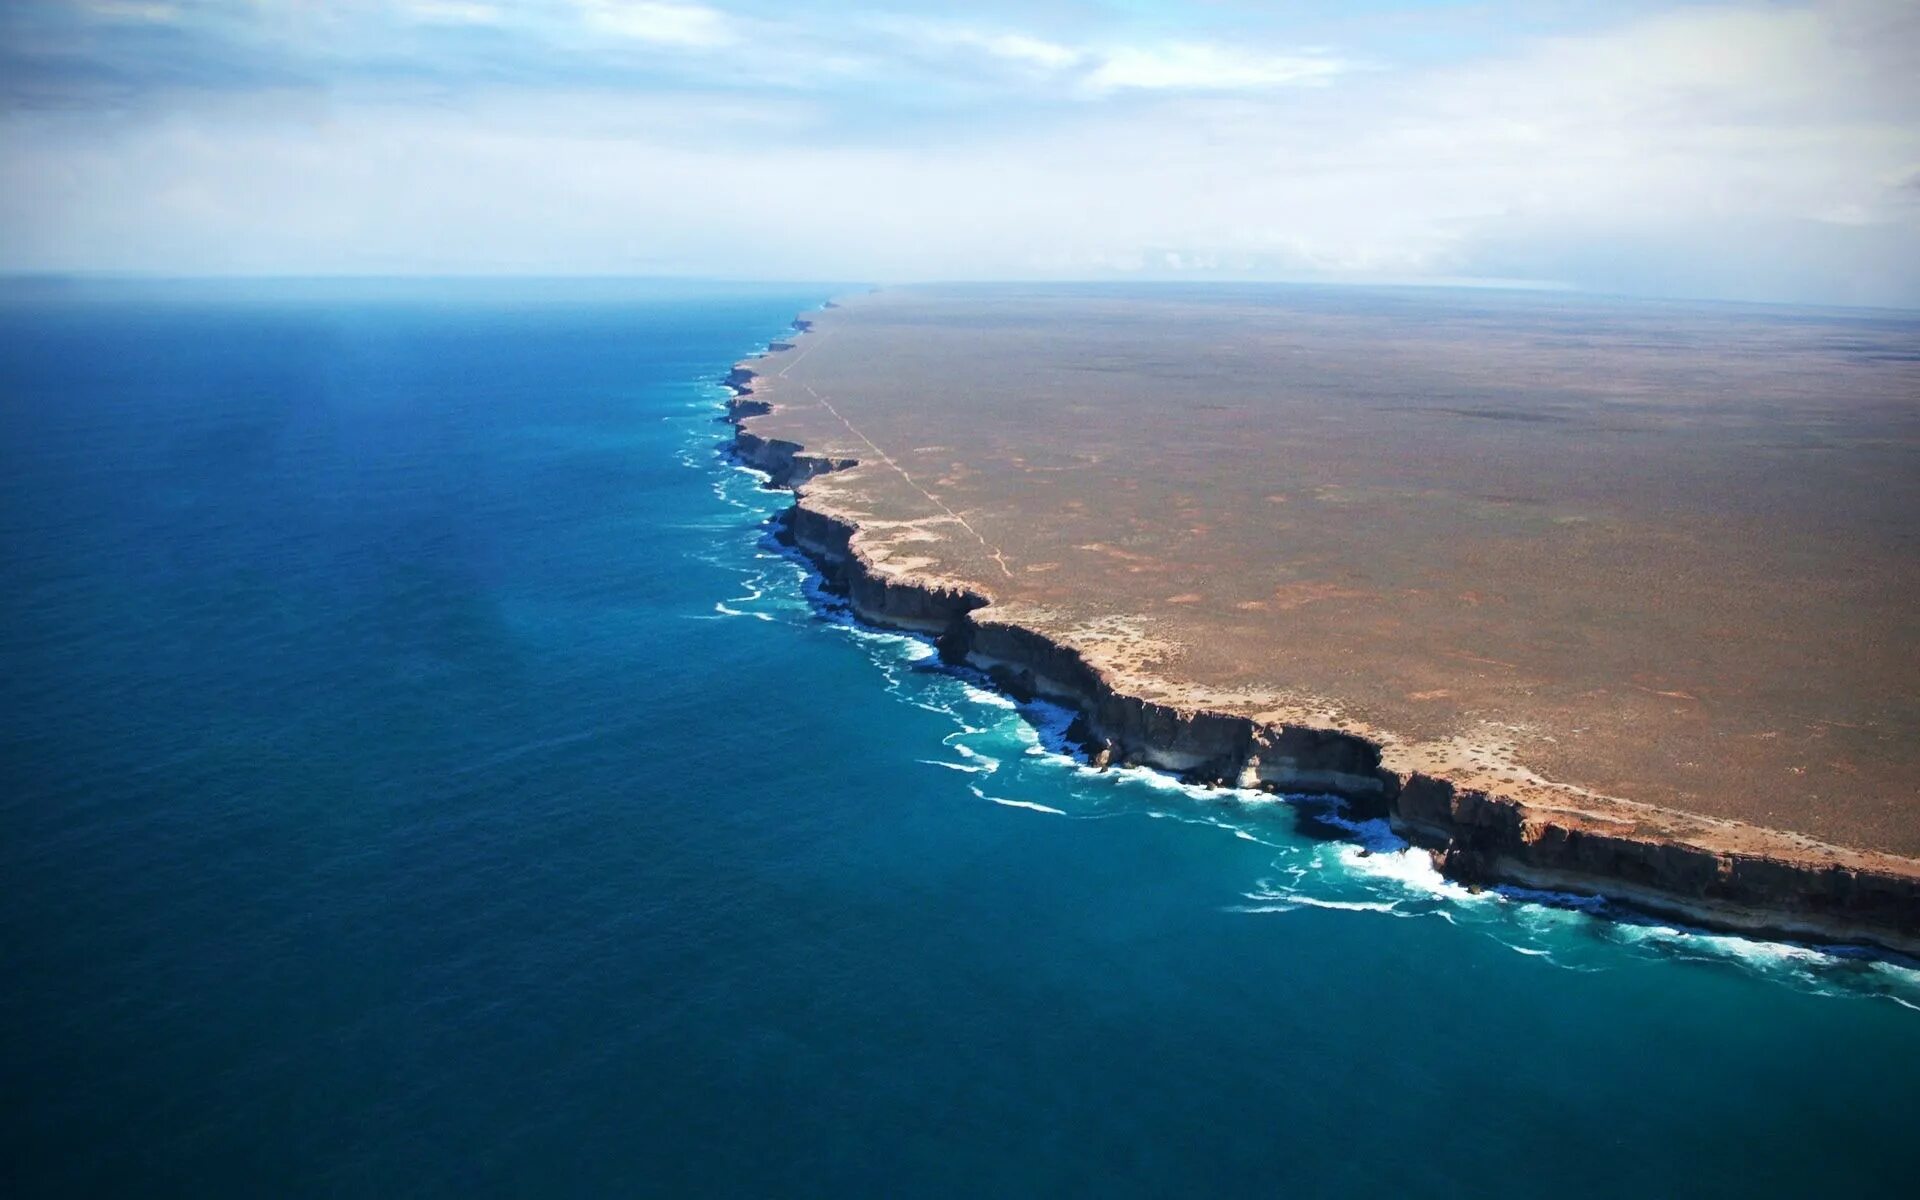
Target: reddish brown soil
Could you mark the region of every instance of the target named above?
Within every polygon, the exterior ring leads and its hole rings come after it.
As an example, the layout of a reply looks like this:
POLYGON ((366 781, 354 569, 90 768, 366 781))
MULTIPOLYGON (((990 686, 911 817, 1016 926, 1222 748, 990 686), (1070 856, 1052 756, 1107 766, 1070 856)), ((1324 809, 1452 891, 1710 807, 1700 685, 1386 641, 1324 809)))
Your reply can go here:
POLYGON ((775 406, 752 430, 864 465, 808 483, 808 501, 858 518, 868 550, 894 570, 966 583, 994 597, 997 614, 1083 647, 1139 694, 1366 731, 1408 762, 1477 786, 1573 804, 1626 802, 1789 831, 1838 845, 1920 857, 1920 317, 1576 301, 1556 297, 1257 288, 969 289, 884 290, 816 315, 814 333, 761 364, 754 396, 775 406))

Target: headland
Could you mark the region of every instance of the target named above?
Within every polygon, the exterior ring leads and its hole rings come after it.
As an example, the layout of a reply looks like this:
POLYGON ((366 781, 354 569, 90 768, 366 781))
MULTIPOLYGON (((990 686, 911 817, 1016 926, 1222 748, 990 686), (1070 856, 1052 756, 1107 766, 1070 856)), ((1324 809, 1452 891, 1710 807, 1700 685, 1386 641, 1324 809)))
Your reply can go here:
POLYGON ((787 532, 872 623, 923 632, 1012 691, 1070 704, 1093 761, 1148 765, 1226 786, 1340 795, 1357 816, 1384 818, 1459 881, 1598 895, 1706 927, 1920 954, 1920 636, 1920 322, 1910 317, 1496 296, 1256 288, 1159 289, 927 288, 858 296, 795 322, 801 334, 733 370, 734 452, 797 495, 787 532))

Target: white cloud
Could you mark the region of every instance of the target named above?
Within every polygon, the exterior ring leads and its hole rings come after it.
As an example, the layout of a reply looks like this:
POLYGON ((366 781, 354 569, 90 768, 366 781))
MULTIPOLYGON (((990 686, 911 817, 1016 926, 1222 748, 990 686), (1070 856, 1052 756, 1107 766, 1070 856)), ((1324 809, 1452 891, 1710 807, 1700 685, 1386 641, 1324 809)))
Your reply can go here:
POLYGON ((92 16, 107 21, 131 23, 170 23, 178 20, 182 15, 178 5, 168 0, 84 0, 81 7, 92 16))
POLYGON ((1080 61, 1083 56, 1081 51, 1057 42, 1023 33, 978 28, 957 22, 883 17, 866 22, 871 28, 909 45, 936 50, 960 50, 980 53, 995 58, 1049 71, 1064 69, 1080 61))
POLYGON ((480 0, 404 0, 400 10, 407 19, 427 24, 456 24, 489 25, 502 23, 505 15, 498 5, 480 0))
POLYGON ((1050 69, 1066 68, 1079 61, 1082 56, 1080 52, 1060 44, 1020 34, 990 34, 968 33, 957 39, 958 43, 976 47, 996 57, 1050 69))
POLYGON ((658 2, 651 0, 576 0, 583 21, 594 31, 657 45, 705 48, 724 46, 738 40, 732 20, 726 13, 704 5, 658 2))
POLYGON ((1084 89, 1099 94, 1128 89, 1207 92, 1250 90, 1323 83, 1350 67, 1343 60, 1318 52, 1278 53, 1195 42, 1116 45, 1071 45, 1022 33, 981 29, 953 22, 907 21, 892 19, 876 22, 876 27, 911 44, 939 49, 972 51, 1055 75, 1080 68, 1079 82, 1084 89))
POLYGON ((1257 90, 1277 87, 1324 84, 1350 67, 1338 58, 1317 54, 1266 54, 1201 43, 1178 43, 1154 47, 1128 47, 1111 50, 1087 79, 1088 86, 1097 91, 1132 89, 1215 91, 1257 90))
MULTIPOLYGON (((816 278, 1002 278, 1113 273, 1384 279, 1503 276, 1682 294, 1920 304, 1920 74, 1899 6, 1697 8, 1577 36, 1527 41, 1477 61, 1324 75, 1272 66, 1273 55, 1220 48, 1174 56, 1073 41, 987 44, 943 32, 950 54, 908 32, 797 23, 756 44, 755 83, 727 93, 700 86, 477 87, 428 105, 339 93, 278 109, 255 93, 224 92, 173 108, 101 116, 67 109, 0 112, 0 165, 18 186, 0 191, 0 263, 14 269, 666 271, 816 278), (832 53, 846 55, 853 84, 773 90, 756 81, 770 71, 813 72, 832 53), (958 79, 956 106, 897 113, 880 101, 958 79), (1031 68, 1018 77, 967 65, 975 54, 1031 68), (1105 91, 1087 81, 1111 66, 1105 91)), ((1342 52, 1296 54, 1318 63, 1352 61, 1342 52)))

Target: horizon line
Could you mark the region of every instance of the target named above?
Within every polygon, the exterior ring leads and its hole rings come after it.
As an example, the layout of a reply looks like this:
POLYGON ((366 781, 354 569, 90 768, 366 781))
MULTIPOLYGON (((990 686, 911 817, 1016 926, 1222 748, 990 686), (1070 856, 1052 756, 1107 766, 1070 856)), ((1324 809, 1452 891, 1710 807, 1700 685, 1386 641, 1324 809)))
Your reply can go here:
POLYGON ((828 286, 876 290, 898 287, 1019 287, 1080 286, 1205 287, 1239 286, 1411 291, 1490 292, 1657 304, 1699 304, 1920 315, 1920 305, 1856 304, 1815 300, 1788 300, 1598 291, 1561 281, 1489 277, 1404 277, 1365 279, 1291 276, 1216 276, 1203 278, 1161 274, 1078 276, 1073 275, 988 278, 911 278, 873 282, 822 278, 689 273, 508 271, 383 272, 373 271, 194 271, 119 269, 0 269, 0 286, 24 283, 210 283, 214 284, 281 283, 615 283, 716 284, 743 286, 828 286))

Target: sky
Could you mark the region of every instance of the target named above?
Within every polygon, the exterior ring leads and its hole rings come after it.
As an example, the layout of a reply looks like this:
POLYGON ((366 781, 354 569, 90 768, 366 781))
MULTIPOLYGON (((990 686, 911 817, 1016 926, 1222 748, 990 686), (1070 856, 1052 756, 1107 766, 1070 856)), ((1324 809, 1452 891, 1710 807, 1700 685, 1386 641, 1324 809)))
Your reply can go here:
POLYGON ((0 271, 196 274, 575 274, 891 282, 936 279, 1246 279, 1527 285, 1646 295, 1920 307, 1920 1, 1870 0, 1716 4, 1372 0, 1035 0, 954 5, 807 0, 3 0, 0 20, 0 271))

